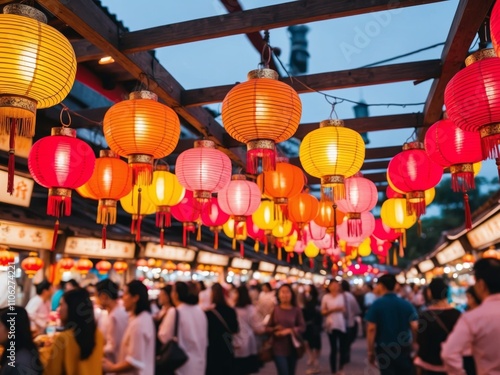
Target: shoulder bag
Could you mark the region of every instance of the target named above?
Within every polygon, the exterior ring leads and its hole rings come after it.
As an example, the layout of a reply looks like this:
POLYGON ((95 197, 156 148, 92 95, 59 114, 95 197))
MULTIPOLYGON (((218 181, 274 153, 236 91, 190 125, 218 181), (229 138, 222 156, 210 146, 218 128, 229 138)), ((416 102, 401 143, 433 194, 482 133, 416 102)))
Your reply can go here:
POLYGON ((178 344, 178 312, 175 308, 175 319, 174 334, 173 338, 163 345, 160 350, 156 357, 155 368, 155 374, 167 374, 172 373, 187 362, 188 358, 187 354, 184 351, 178 344))
MULTIPOLYGON (((305 344, 303 339, 300 334, 296 333, 297 332, 293 329, 292 328, 291 340, 292 338, 292 343, 296 353, 296 355, 298 359, 302 358, 305 353, 305 344)), ((299 319, 297 314, 302 314, 301 310, 297 308, 297 313, 295 321, 297 325, 299 319)))

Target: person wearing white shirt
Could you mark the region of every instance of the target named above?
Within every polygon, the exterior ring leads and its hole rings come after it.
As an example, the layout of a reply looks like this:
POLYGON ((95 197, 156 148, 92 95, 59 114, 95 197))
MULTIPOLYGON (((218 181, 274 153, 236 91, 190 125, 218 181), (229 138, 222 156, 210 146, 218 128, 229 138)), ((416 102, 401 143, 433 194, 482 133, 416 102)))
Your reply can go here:
POLYGON ((344 313, 346 310, 344 298, 343 294, 341 292, 341 288, 339 283, 333 280, 331 280, 328 286, 329 293, 324 295, 321 302, 321 313, 325 318, 325 329, 328 334, 331 348, 330 357, 330 365, 332 374, 341 374, 343 366, 348 362, 348 358, 346 356, 348 344, 347 333, 347 325, 344 317, 344 313), (339 372, 337 373, 337 357, 339 351, 340 353, 339 372))
POLYGON ((129 317, 125 309, 118 302, 118 293, 119 289, 118 285, 108 278, 100 281, 96 284, 97 296, 100 305, 107 313, 105 324, 101 327, 99 327, 102 331, 105 341, 104 351, 105 357, 114 362, 118 359, 121 343, 126 330, 129 317))
POLYGON ((122 298, 124 307, 130 315, 127 327, 124 333, 119 352, 117 362, 114 363, 107 359, 103 359, 103 373, 115 373, 131 375, 150 375, 154 374, 155 368, 155 345, 156 341, 155 332, 155 328, 151 314, 147 288, 143 283, 137 280, 133 280, 124 287, 124 292, 122 298))
POLYGON ((277 304, 276 294, 269 283, 264 283, 262 286, 262 290, 259 295, 257 303, 257 311, 261 319, 267 318, 265 316, 270 316, 272 312, 277 304))
POLYGON ((474 268, 476 282, 474 288, 478 297, 482 302, 478 307, 463 314, 458 321, 442 346, 441 356, 448 373, 455 375, 465 375, 463 356, 471 348, 476 367, 477 375, 500 375, 500 358, 498 348, 495 344, 500 336, 500 322, 499 318, 500 306, 500 259, 484 258, 475 263, 474 268))
POLYGON ((49 321, 49 317, 51 309, 51 305, 50 301, 52 294, 52 286, 47 280, 43 280, 43 281, 35 285, 37 295, 30 299, 30 300, 26 306, 26 310, 29 316, 31 323, 31 329, 38 334, 44 334, 49 321))
POLYGON ((176 309, 178 314, 178 346, 183 349, 188 358, 187 362, 175 371, 175 375, 204 375, 206 370, 208 339, 208 323, 206 315, 198 304, 198 297, 189 293, 188 285, 183 282, 176 282, 173 287, 171 295, 174 305, 177 307, 169 309, 159 330, 158 335, 159 340, 164 344, 171 340, 174 336, 175 320, 175 315, 176 309))
POLYGON ((199 284, 201 291, 200 289, 199 296, 199 304, 203 311, 206 311, 212 308, 212 292, 210 287, 206 287, 203 281, 200 281, 199 284))

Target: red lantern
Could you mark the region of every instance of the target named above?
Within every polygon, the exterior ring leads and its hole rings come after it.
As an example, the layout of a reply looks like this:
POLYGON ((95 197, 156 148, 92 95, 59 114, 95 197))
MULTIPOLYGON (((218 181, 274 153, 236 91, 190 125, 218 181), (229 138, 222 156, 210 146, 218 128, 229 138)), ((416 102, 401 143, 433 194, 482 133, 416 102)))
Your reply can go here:
POLYGON ((73 268, 75 263, 73 259, 68 257, 65 257, 61 259, 60 260, 58 263, 59 267, 63 272, 65 271, 69 271, 73 268))
MULTIPOLYGON (((64 127, 59 128, 52 128, 51 136, 40 139, 33 145, 28 158, 28 165, 30 173, 38 184, 49 189, 49 195, 47 209, 47 215, 58 217, 71 215, 71 191, 87 182, 93 173, 95 162, 95 157, 92 148, 84 142, 76 138, 76 130, 64 127)), ((54 251, 57 238, 57 234, 60 220, 56 220, 52 247, 54 251)))
MULTIPOLYGON (((392 246, 391 242, 390 242, 386 240, 382 240, 377 237, 373 234, 371 237, 371 243, 370 243, 372 251, 373 254, 379 257, 384 257, 384 258, 388 256, 388 252, 389 250, 392 246)), ((380 220, 379 218, 375 221, 380 220)))
POLYGON ((87 258, 80 258, 76 263, 75 267, 78 272, 83 275, 85 275, 92 269, 93 265, 93 263, 87 258))
POLYGON ((113 270, 119 274, 125 273, 124 272, 128 269, 128 265, 126 262, 119 260, 113 264, 113 270))
POLYGON ((363 177, 361 173, 358 173, 353 176, 346 179, 345 184, 346 197, 336 202, 340 210, 346 214, 347 220, 347 227, 349 236, 359 236, 362 231, 362 226, 361 213, 369 211, 375 207, 378 199, 378 193, 375 184, 370 180, 363 177))
POLYGON ((499 147, 500 135, 500 97, 500 59, 496 57, 493 49, 484 49, 470 55, 465 61, 466 67, 457 73, 447 84, 444 95, 444 101, 449 118, 460 128, 467 131, 479 132, 482 139, 482 155, 483 159, 500 157, 499 147))
POLYGON ((386 188, 386 195, 388 199, 393 198, 404 198, 404 194, 400 194, 400 193, 395 191, 389 184, 386 188))
POLYGON ((103 275, 108 273, 112 267, 112 265, 109 261, 103 260, 102 260, 98 262, 95 267, 99 273, 99 274, 103 275))
POLYGON ((319 210, 319 203, 317 198, 307 193, 303 193, 291 198, 288 203, 288 217, 292 222, 297 224, 298 228, 298 240, 302 240, 302 232, 305 225, 311 221, 315 219, 318 214, 319 210))
POLYGON ((209 202, 207 206, 201 213, 201 218, 202 224, 209 227, 212 232, 214 232, 214 249, 218 249, 218 236, 223 224, 225 224, 229 219, 230 215, 224 212, 220 207, 218 203, 218 198, 212 197, 209 202))
POLYGON ((392 242, 396 240, 400 237, 400 233, 398 232, 394 229, 388 226, 383 222, 381 218, 377 218, 375 221, 375 228, 373 234, 376 237, 381 240, 392 242))
POLYGON ((14 254, 10 252, 7 247, 0 246, 0 266, 5 267, 13 264, 15 260, 14 254))
POLYGON ((183 223, 183 246, 187 246, 187 232, 194 232, 197 223, 200 217, 200 211, 201 207, 194 197, 193 192, 186 189, 184 197, 179 204, 171 207, 171 213, 175 219, 183 223))
POLYGON ((194 198, 202 202, 209 202, 212 192, 217 192, 226 186, 230 182, 232 169, 231 162, 228 156, 221 151, 216 149, 214 141, 206 140, 194 141, 194 148, 182 152, 177 158, 175 168, 176 175, 181 185, 194 192, 194 198))
POLYGON ((443 168, 430 159, 425 150, 421 142, 404 143, 403 151, 392 158, 388 166, 387 174, 395 188, 404 192, 407 194, 407 200, 408 204, 407 209, 410 214, 414 212, 418 217, 425 213, 425 190, 431 189, 439 183, 443 173, 443 168))
POLYGON ((257 253, 259 250, 259 244, 260 242, 264 243, 265 248, 265 252, 267 255, 267 249, 268 243, 266 234, 264 230, 259 228, 253 221, 253 215, 248 215, 246 224, 247 230, 247 235, 255 241, 254 249, 257 253))
POLYGON ((39 258, 37 253, 35 252, 30 252, 28 257, 24 259, 21 263, 21 267, 25 272, 28 276, 29 278, 33 278, 34 275, 44 266, 44 262, 39 258))

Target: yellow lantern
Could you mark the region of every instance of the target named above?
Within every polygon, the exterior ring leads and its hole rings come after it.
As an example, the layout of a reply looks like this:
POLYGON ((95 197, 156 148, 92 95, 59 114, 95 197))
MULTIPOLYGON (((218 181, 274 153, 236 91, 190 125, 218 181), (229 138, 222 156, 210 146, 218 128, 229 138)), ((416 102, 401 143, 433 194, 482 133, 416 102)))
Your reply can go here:
POLYGON ((142 220, 145 215, 151 214, 155 212, 155 205, 151 201, 148 194, 145 194, 142 187, 138 185, 134 185, 133 189, 129 194, 124 197, 120 199, 121 206, 126 212, 132 215, 131 234, 136 234, 136 241, 140 241, 140 233, 142 220))
POLYGON ((236 222, 234 218, 230 217, 228 221, 222 226, 224 232, 226 236, 232 239, 232 245, 233 249, 236 249, 236 241, 240 241, 240 253, 243 258, 244 250, 244 245, 243 241, 247 240, 247 231, 246 222, 240 221, 236 222))
POLYGON ((345 199, 345 191, 344 180, 358 172, 361 168, 365 157, 365 144, 360 134, 352 129, 345 128, 343 120, 325 120, 320 123, 320 128, 308 133, 301 142, 299 153, 299 157, 304 170, 311 175, 321 179, 321 187, 323 196, 326 192, 330 192, 329 200, 345 199))
POLYGON ((11 147, 9 154, 9 173, 7 191, 12 194, 13 189, 15 143, 34 136, 35 130, 36 109, 51 107, 59 103, 67 96, 73 85, 75 78, 77 65, 75 53, 68 39, 58 31, 47 24, 47 17, 40 11, 32 7, 21 4, 10 4, 3 8, 4 14, 0 14, 0 134, 9 134, 11 147))
POLYGON ((425 204, 426 206, 430 205, 433 201, 435 197, 435 188, 430 188, 432 189, 425 190, 424 194, 425 198, 425 204))
POLYGON ((313 241, 309 241, 306 246, 304 250, 304 254, 310 259, 310 268, 314 268, 314 262, 313 258, 314 258, 320 253, 320 249, 315 245, 313 241))
POLYGON ((87 183, 75 189, 82 197, 88 199, 92 199, 96 200, 98 199, 97 196, 93 195, 91 191, 89 190, 88 181, 87 182, 87 183))
POLYGON ((478 175, 482 168, 482 162, 477 162, 473 164, 473 172, 474 176, 476 176, 478 175))
POLYGON ((390 178, 389 173, 386 172, 386 177, 388 184, 395 192, 404 196, 405 194, 406 193, 396 188, 392 182, 390 178))
POLYGON ((404 256, 403 249, 406 245, 406 230, 416 223, 417 217, 415 213, 409 214, 406 209, 407 205, 406 199, 402 198, 392 198, 385 201, 382 205, 380 215, 383 223, 389 227, 394 229, 402 233, 402 238, 400 241, 400 257, 404 256))
POLYGON ((252 220, 255 225, 260 229, 265 230, 266 234, 270 234, 274 227, 278 224, 278 220, 276 220, 275 215, 275 206, 274 202, 270 200, 265 199, 261 201, 261 202, 258 208, 252 215, 252 220))
POLYGON ((367 237, 358 247, 358 251, 357 249, 358 256, 363 257, 369 256, 371 253, 371 241, 370 237, 367 237))

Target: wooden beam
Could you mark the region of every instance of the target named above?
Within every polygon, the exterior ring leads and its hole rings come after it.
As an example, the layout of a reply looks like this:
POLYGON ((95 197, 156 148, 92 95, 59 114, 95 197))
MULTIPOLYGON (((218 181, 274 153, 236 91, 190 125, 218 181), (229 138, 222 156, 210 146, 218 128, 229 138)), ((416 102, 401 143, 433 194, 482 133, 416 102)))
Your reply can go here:
MULTIPOLYGON (((83 0, 37 0, 40 4, 54 15, 66 23, 91 43, 102 50, 106 54, 113 57, 115 61, 139 80, 149 83, 150 88, 169 106, 173 108, 176 112, 195 128, 202 136, 213 140, 220 146, 224 146, 222 142, 224 130, 220 124, 203 107, 185 109, 180 103, 180 94, 183 88, 155 58, 151 53, 143 52, 127 55, 119 50, 119 35, 116 25, 99 7, 96 3, 83 0)), ((228 149, 221 148, 237 165, 244 166, 243 162, 228 149)))
MULTIPOLYGON (((364 177, 370 180, 375 183, 380 183, 385 182, 387 181, 385 172, 378 172, 374 173, 369 173, 363 174, 364 177)), ((305 173, 307 180, 307 185, 319 185, 321 180, 317 178, 309 175, 310 174, 305 173)))
MULTIPOLYGON (((456 11, 441 57, 442 70, 440 76, 434 80, 428 95, 424 109, 424 123, 425 127, 430 126, 441 118, 444 101, 444 92, 447 84, 456 73, 463 67, 463 63, 468 53, 470 47, 477 32, 487 15, 495 0, 461 0, 456 11)), ((421 140, 425 134, 425 129, 419 135, 421 140)))
POLYGON ((437 2, 443 0, 381 0, 359 1, 346 0, 336 1, 312 0, 301 0, 265 7, 172 24, 155 27, 132 32, 124 33, 121 38, 120 43, 121 48, 124 53, 133 53, 168 46, 252 32, 289 26, 293 25, 351 16, 372 12, 385 11, 412 6, 437 2))
MULTIPOLYGON (((422 113, 412 113, 408 114, 388 115, 362 118, 344 119, 345 127, 361 132, 370 132, 374 131, 398 129, 409 128, 418 128, 422 126, 423 122, 423 117, 422 113)), ((319 122, 317 123, 305 123, 300 125, 294 136, 296 138, 301 139, 310 132, 318 128, 319 128, 319 122)))
POLYGON ((75 52, 77 58, 77 62, 80 63, 94 60, 98 60, 105 55, 102 50, 98 48, 94 45, 88 41, 84 39, 80 40, 76 40, 71 42, 73 48, 75 52))
MULTIPOLYGON (((374 170, 387 169, 389 161, 390 160, 373 161, 367 160, 369 161, 365 161, 361 169, 361 171, 374 170)), ((289 164, 290 163, 301 168, 302 168, 299 158, 292 158, 289 160, 289 164)))
MULTIPOLYGON (((409 62, 376 67, 362 68, 300 76, 296 78, 285 78, 282 81, 290 85, 299 93, 307 93, 316 90, 324 91, 363 86, 374 85, 405 81, 416 81, 425 80, 438 77, 441 73, 440 60, 429 60, 427 61, 409 62)), ((181 101, 183 106, 196 106, 214 103, 222 102, 225 96, 234 86, 234 84, 220 86, 187 90, 181 92, 181 101)))

